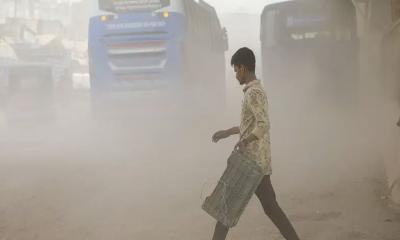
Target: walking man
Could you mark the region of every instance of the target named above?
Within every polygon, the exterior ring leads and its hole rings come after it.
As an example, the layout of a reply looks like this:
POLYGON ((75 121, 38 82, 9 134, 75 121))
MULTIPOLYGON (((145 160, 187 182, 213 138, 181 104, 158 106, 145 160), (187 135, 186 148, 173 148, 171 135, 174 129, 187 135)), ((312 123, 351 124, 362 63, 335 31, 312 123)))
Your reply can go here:
MULTIPOLYGON (((287 240, 300 240, 292 225, 285 214, 280 207, 276 200, 275 192, 271 183, 270 175, 272 174, 271 163, 271 156, 269 131, 270 125, 267 110, 268 104, 265 91, 262 86, 261 81, 257 79, 255 72, 256 61, 253 51, 247 48, 240 48, 233 56, 231 62, 240 85, 243 85, 244 99, 242 104, 241 121, 240 126, 216 132, 212 137, 212 141, 216 143, 220 140, 238 134, 240 138, 236 146, 238 148, 251 159, 254 159, 264 171, 265 175, 255 193, 262 205, 264 211, 287 240)), ((217 222, 212 240, 225 240, 229 229, 221 223, 217 222)))

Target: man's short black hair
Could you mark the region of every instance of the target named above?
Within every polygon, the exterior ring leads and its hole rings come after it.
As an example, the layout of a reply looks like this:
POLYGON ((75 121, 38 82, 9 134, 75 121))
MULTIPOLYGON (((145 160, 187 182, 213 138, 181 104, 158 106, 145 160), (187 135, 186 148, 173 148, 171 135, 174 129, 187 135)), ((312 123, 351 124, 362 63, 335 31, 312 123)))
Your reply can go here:
POLYGON ((255 68, 256 62, 255 56, 252 50, 246 47, 242 47, 244 48, 241 48, 232 56, 231 63, 232 66, 244 66, 247 70, 251 72, 255 72, 255 68))

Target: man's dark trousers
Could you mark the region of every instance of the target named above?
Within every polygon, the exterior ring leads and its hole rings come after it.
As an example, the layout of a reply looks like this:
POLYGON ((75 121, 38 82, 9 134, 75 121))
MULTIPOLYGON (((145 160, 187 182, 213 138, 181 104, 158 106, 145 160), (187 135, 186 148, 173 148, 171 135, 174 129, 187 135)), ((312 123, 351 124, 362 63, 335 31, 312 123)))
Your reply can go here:
MULTIPOLYGON (((292 225, 287 217, 280 207, 276 200, 276 196, 271 182, 270 176, 268 175, 263 178, 255 193, 262 205, 265 213, 271 220, 279 230, 284 237, 288 240, 300 240, 292 225)), ((228 233, 229 229, 222 224, 218 222, 215 229, 213 240, 225 240, 228 233)))

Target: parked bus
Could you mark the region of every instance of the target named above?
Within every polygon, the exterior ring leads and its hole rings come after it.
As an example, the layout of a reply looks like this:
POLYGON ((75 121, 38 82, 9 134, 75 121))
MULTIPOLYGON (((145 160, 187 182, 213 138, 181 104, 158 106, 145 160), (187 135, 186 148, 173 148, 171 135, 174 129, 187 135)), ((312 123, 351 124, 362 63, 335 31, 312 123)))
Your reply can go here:
POLYGON ((193 86, 200 88, 213 84, 215 91, 222 91, 225 87, 225 52, 227 48, 227 34, 221 26, 215 9, 204 1, 184 0, 144 0, 140 1, 124 0, 99 0, 99 8, 108 14, 91 17, 89 31, 89 61, 91 84, 91 88, 94 94, 108 92, 114 92, 118 90, 135 90, 168 88, 193 86), (198 74, 208 72, 214 73, 215 79, 198 74))
POLYGON ((356 20, 356 10, 351 0, 295 0, 266 5, 261 17, 261 36, 263 71, 263 75, 268 84, 278 85, 282 83, 290 84, 294 81, 305 81, 310 78, 314 78, 318 82, 327 86, 334 86, 346 91, 353 88, 357 84, 359 59, 359 43, 356 20))

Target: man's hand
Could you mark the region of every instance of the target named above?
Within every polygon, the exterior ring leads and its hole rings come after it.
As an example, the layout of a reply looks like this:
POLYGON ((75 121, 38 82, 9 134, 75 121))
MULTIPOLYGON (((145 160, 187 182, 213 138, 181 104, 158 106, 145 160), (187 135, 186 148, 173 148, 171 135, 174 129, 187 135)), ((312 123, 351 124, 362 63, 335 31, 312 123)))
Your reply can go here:
POLYGON ((221 130, 217 132, 212 136, 212 141, 215 143, 217 143, 219 140, 224 139, 230 136, 231 135, 228 130, 221 130))
POLYGON ((222 139, 229 137, 232 135, 235 135, 240 133, 240 131, 239 127, 233 127, 227 130, 222 130, 215 133, 212 137, 212 141, 215 143, 222 139))

